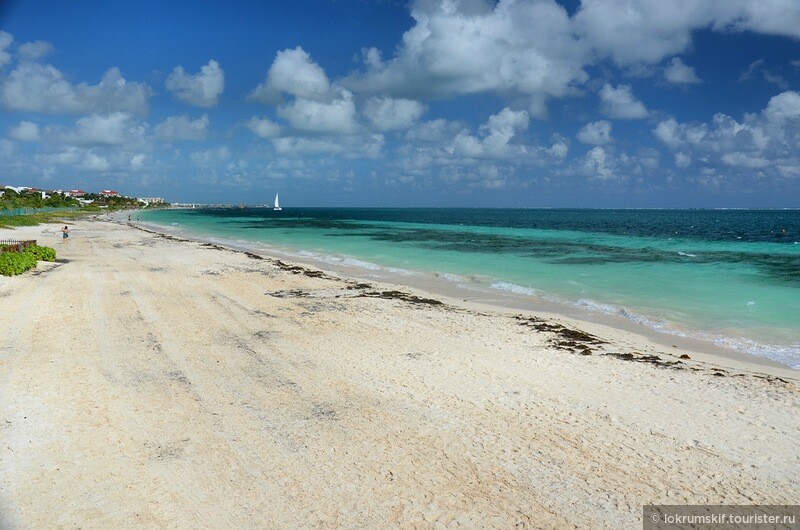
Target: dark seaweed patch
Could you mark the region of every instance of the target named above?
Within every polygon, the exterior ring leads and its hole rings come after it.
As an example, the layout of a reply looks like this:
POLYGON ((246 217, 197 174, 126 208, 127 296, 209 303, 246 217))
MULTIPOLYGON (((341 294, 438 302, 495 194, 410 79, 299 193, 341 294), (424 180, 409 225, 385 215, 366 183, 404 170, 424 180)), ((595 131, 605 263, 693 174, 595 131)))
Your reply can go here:
POLYGON ((678 369, 682 368, 683 363, 680 361, 671 361, 665 360, 656 355, 648 354, 643 354, 638 352, 626 353, 617 353, 612 352, 606 353, 604 355, 627 361, 652 364, 658 367, 665 368, 673 368, 678 369))
POLYGON ((391 291, 366 291, 358 295, 359 297, 388 299, 393 300, 400 300, 408 303, 415 304, 435 306, 444 306, 444 304, 439 300, 421 297, 400 291, 393 290, 391 291))
POLYGON ((184 372, 180 370, 175 371, 167 372, 167 377, 172 380, 176 381, 184 385, 191 385, 191 383, 188 379, 184 372))
MULTIPOLYGON (((567 327, 560 324, 546 321, 536 317, 527 317, 517 316, 516 319, 524 326, 532 328, 538 331, 552 333, 557 335, 549 342, 558 349, 581 355, 592 355, 596 350, 592 347, 608 343, 595 336, 585 332, 567 327)), ((627 353, 609 352, 601 354, 622 360, 652 364, 664 368, 682 368, 683 363, 679 361, 667 361, 656 355, 633 352, 627 353)))
MULTIPOLYGON (((357 284, 349 286, 338 294, 334 295, 333 298, 377 298, 391 300, 398 300, 412 304, 434 306, 445 306, 445 304, 439 300, 417 296, 406 292, 395 290, 378 291, 364 289, 371 287, 367 284, 357 284), (361 291, 356 293, 350 294, 347 292, 356 290, 361 291)), ((283 290, 268 292, 264 294, 278 298, 329 298, 332 296, 320 296, 318 290, 294 289, 283 290)))
POLYGON ((346 289, 351 290, 356 290, 371 289, 372 285, 365 283, 353 283, 349 285, 348 285, 346 289))
POLYGON ((278 291, 268 292, 265 294, 278 298, 308 298, 312 297, 311 291, 299 289, 294 289, 290 290, 282 290, 278 291))
POLYGON ((605 344, 604 341, 595 336, 585 332, 567 327, 557 323, 551 322, 535 317, 527 317, 517 316, 516 319, 524 326, 535 329, 536 331, 553 333, 557 336, 550 341, 552 345, 559 349, 583 355, 591 355, 594 346, 605 344))
POLYGON ((318 404, 313 405, 311 412, 312 417, 323 420, 334 421, 338 420, 338 414, 333 408, 326 404, 318 404))
POLYGON ((302 274, 308 277, 334 279, 327 275, 322 271, 312 270, 299 266, 285 263, 279 260, 273 260, 273 264, 277 266, 279 269, 296 274, 302 274))
POLYGON ((209 248, 222 251, 229 250, 219 245, 211 243, 200 243, 201 248, 202 247, 209 248))

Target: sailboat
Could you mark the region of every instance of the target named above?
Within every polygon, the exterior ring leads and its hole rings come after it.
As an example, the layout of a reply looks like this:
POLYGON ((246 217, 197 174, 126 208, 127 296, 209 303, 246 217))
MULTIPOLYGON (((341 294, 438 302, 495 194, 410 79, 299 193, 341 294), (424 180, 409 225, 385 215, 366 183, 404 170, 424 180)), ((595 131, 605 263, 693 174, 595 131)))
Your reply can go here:
POLYGON ((279 211, 283 209, 280 207, 278 194, 277 192, 275 198, 274 202, 274 206, 273 210, 275 211, 279 211))

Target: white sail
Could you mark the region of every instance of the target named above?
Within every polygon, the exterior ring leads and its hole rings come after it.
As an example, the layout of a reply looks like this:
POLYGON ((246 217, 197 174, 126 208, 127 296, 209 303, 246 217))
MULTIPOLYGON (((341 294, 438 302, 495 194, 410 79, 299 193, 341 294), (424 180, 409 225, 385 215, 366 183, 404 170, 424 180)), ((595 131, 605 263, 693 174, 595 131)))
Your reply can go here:
POLYGON ((276 193, 275 199, 274 202, 274 209, 275 211, 282 210, 282 208, 280 207, 278 194, 276 193))

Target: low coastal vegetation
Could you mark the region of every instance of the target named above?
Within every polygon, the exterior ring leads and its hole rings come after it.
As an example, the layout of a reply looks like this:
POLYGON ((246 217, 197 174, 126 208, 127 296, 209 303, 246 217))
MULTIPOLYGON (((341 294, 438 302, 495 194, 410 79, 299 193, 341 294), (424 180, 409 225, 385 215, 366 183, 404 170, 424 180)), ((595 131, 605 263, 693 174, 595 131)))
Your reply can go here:
POLYGON ((31 191, 19 191, 6 187, 0 195, 0 210, 27 208, 37 209, 38 208, 61 208, 80 207, 80 202, 72 197, 57 193, 54 193, 44 198, 41 192, 31 191))
POLYGON ((37 261, 45 261, 54 262, 56 258, 56 251, 52 248, 44 246, 32 245, 28 246, 21 252, 12 249, 12 245, 0 245, 0 275, 11 276, 21 274, 37 266, 37 261))
POLYGON ((23 254, 28 254, 33 255, 35 259, 39 261, 43 261, 54 262, 56 258, 56 252, 53 248, 45 246, 31 245, 24 250, 23 254))
POLYGON ((94 193, 80 192, 80 199, 63 193, 54 192, 47 193, 40 190, 22 190, 18 191, 9 187, 0 190, 0 210, 27 209, 52 208, 87 208, 97 210, 101 208, 117 209, 124 208, 138 208, 146 204, 136 198, 118 195, 105 195, 101 193, 94 193))
POLYGON ((63 220, 81 217, 89 213, 96 213, 101 210, 95 208, 86 207, 80 210, 70 211, 63 211, 29 214, 13 216, 0 216, 0 228, 12 228, 52 223, 59 224, 63 224, 63 220))
POLYGON ((34 226, 39 224, 56 223, 64 219, 79 217, 89 213, 93 214, 124 209, 157 208, 168 206, 167 202, 148 203, 134 197, 81 192, 80 199, 62 193, 50 192, 49 195, 39 190, 18 190, 7 187, 0 189, 0 228, 12 228, 22 226, 34 226), (44 209, 52 211, 36 211, 44 209))

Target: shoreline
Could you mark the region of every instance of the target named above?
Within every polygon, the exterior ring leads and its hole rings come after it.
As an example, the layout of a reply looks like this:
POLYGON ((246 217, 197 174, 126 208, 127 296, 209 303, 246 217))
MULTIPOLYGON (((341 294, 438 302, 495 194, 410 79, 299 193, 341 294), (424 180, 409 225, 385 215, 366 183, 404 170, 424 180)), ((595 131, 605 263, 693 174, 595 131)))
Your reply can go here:
MULTIPOLYGON (((446 280, 440 280, 436 274, 407 276, 389 274, 379 275, 355 266, 341 265, 318 259, 282 251, 265 243, 254 242, 250 245, 220 238, 198 236, 179 229, 172 230, 167 226, 147 221, 131 223, 133 227, 185 239, 189 241, 212 243, 237 252, 254 252, 273 259, 287 260, 334 274, 346 278, 353 278, 363 281, 376 281, 390 285, 396 285, 448 299, 450 304, 470 306, 480 310, 507 313, 521 312, 543 316, 550 319, 567 321, 573 327, 596 327, 601 334, 606 328, 626 334, 639 348, 669 354, 670 349, 690 351, 706 363, 743 371, 763 371, 772 375, 800 381, 800 370, 770 358, 719 345, 711 341, 675 333, 663 332, 622 316, 597 312, 570 305, 510 292, 484 292, 461 288, 446 280), (659 346, 655 350, 650 343, 654 343, 659 346)), ((126 223, 121 213, 116 222, 126 223)))
MULTIPOLYGON (((500 312, 412 289, 342 277, 308 266, 101 220, 75 221, 69 243, 56 243, 58 261, 0 283, 0 447, 0 527, 433 527, 438 526, 631 528, 640 525, 643 504, 793 504, 800 489, 800 457, 795 449, 800 391, 797 381, 757 365, 721 366, 685 349, 674 351, 620 330, 516 311, 500 312)), ((48 245, 54 224, 16 230, 48 245)))

